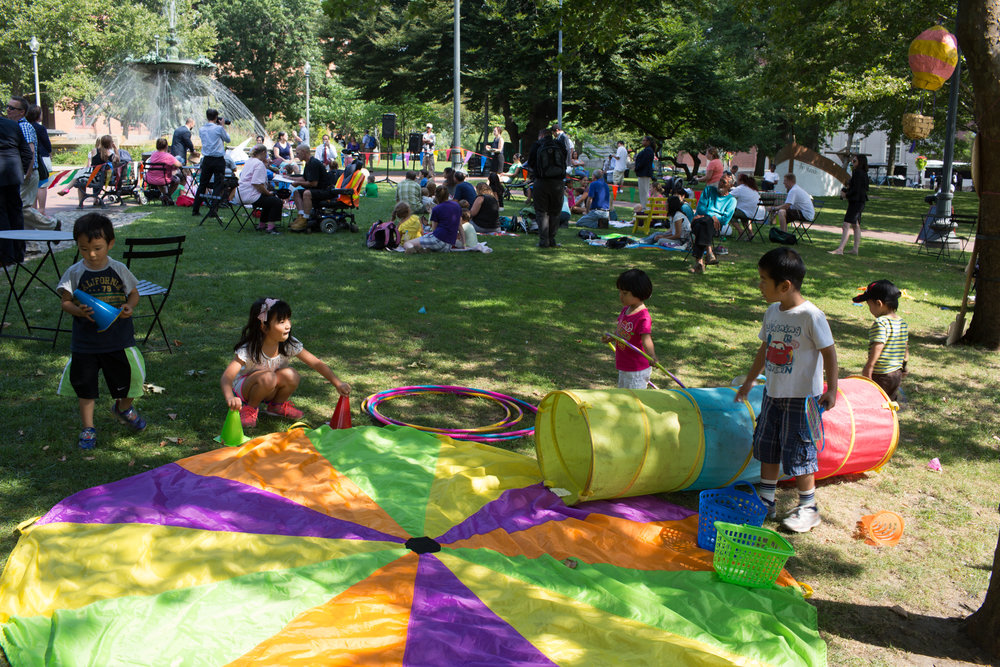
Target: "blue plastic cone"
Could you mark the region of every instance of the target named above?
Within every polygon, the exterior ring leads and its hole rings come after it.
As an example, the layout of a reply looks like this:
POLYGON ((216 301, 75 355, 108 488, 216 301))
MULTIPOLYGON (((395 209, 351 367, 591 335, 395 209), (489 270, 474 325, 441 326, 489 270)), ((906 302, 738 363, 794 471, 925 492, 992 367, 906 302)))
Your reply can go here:
POLYGON ((93 296, 77 289, 72 294, 81 305, 89 306, 92 310, 92 316, 98 327, 98 332, 102 332, 108 329, 115 321, 120 316, 122 311, 93 296))

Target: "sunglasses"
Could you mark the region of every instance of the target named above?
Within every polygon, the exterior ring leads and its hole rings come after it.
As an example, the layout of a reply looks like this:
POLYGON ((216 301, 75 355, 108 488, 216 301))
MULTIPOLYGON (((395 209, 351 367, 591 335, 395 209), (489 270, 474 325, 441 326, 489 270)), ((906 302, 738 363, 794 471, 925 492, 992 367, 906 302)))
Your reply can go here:
POLYGON ((27 110, 19 107, 13 106, 12 106, 8 104, 5 108, 9 111, 19 111, 24 112, 27 110))

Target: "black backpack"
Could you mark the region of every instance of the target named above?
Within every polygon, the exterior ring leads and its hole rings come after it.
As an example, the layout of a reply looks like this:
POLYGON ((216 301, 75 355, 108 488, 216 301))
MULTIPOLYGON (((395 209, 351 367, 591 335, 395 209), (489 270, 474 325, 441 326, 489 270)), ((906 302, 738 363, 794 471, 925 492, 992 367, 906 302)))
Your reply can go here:
POLYGON ((774 243, 779 243, 785 245, 795 245, 797 242, 797 237, 791 233, 782 231, 777 227, 771 227, 769 234, 769 240, 774 243))
POLYGON ((546 138, 539 147, 536 156, 535 164, 537 169, 536 176, 545 179, 566 178, 566 153, 564 145, 550 138, 546 138))
POLYGON ((372 225, 367 234, 366 241, 366 245, 369 249, 382 250, 391 250, 396 248, 399 244, 399 237, 396 225, 393 221, 385 222, 378 220, 372 225))

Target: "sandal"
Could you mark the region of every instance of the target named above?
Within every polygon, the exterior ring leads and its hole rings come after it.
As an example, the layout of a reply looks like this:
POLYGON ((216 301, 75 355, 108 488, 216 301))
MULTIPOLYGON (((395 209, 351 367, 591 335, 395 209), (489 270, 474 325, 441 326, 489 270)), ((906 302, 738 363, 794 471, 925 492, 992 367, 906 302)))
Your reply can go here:
POLYGON ((693 274, 702 274, 704 273, 704 269, 697 265, 694 266, 690 267, 689 267, 687 271, 688 273, 693 274))
POLYGON ((720 264, 718 258, 712 258, 705 261, 706 266, 707 265, 716 265, 720 264))

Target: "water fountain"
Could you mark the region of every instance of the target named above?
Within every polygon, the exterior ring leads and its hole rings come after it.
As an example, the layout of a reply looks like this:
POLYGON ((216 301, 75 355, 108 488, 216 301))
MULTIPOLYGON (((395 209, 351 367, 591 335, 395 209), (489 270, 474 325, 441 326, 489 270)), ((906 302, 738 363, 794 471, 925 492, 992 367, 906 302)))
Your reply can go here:
POLYGON ((140 57, 127 59, 102 87, 100 95, 85 107, 85 124, 92 125, 102 119, 110 125, 110 118, 121 122, 125 137, 135 139, 137 133, 144 139, 154 139, 161 136, 170 137, 174 129, 190 117, 199 125, 204 121, 206 108, 215 108, 232 123, 228 129, 234 143, 266 133, 264 128, 245 105, 226 87, 210 76, 216 67, 204 56, 194 60, 180 57, 176 28, 176 12, 174 0, 166 0, 164 9, 171 27, 165 52, 162 56, 158 50, 140 57))

